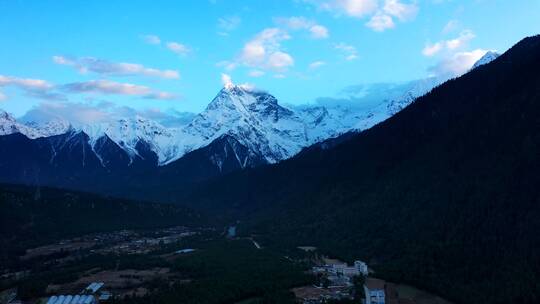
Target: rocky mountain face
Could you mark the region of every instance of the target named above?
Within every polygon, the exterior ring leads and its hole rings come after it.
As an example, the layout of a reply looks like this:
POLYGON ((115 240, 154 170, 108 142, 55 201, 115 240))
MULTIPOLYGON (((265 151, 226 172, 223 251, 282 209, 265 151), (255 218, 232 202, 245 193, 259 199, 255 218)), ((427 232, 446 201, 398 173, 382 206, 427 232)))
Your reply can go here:
MULTIPOLYGON (((119 179, 136 180, 136 176, 160 176, 170 174, 168 178, 185 181, 199 180, 237 170, 275 163, 292 157, 308 146, 334 138, 346 133, 362 131, 392 116, 413 102, 415 98, 428 92, 444 80, 436 77, 399 84, 377 84, 357 87, 353 89, 361 96, 354 105, 332 104, 287 107, 280 105, 274 96, 266 92, 241 85, 226 84, 206 108, 183 127, 166 127, 155 121, 138 116, 88 125, 76 126, 67 121, 57 119, 44 123, 20 122, 5 112, 0 111, 0 167, 3 171, 0 180, 27 183, 43 183, 60 186, 86 186, 88 181, 104 175, 111 177, 116 185, 119 179), (187 159, 198 162, 195 166, 187 163, 187 159)), ((481 60, 486 63, 497 56, 486 54, 481 60)))
MULTIPOLYGON (((382 100, 379 104, 368 111, 362 111, 340 106, 310 106, 295 108, 288 108, 280 105, 275 97, 268 93, 240 86, 229 85, 221 90, 204 111, 194 117, 190 123, 180 128, 167 128, 157 122, 141 117, 121 119, 108 122, 75 127, 65 121, 52 121, 45 124, 29 123, 20 123, 4 111, 0 118, 0 135, 20 133, 31 139, 51 138, 55 143, 61 138, 67 141, 62 145, 69 146, 74 134, 81 134, 88 146, 88 152, 98 159, 101 166, 106 167, 123 165, 128 166, 140 160, 150 160, 158 166, 165 166, 183 157, 188 153, 210 145, 219 139, 225 138, 234 139, 235 144, 227 147, 231 151, 248 158, 238 161, 238 168, 253 167, 262 163, 275 163, 293 156, 306 147, 318 142, 352 131, 359 131, 369 127, 393 115, 414 100, 420 93, 409 89, 391 99, 382 100), (124 161, 118 164, 110 159, 112 149, 123 156, 124 161)), ((215 166, 219 168, 226 151, 222 149, 210 157, 215 166)), ((50 150, 55 151, 59 147, 55 147, 50 150)))

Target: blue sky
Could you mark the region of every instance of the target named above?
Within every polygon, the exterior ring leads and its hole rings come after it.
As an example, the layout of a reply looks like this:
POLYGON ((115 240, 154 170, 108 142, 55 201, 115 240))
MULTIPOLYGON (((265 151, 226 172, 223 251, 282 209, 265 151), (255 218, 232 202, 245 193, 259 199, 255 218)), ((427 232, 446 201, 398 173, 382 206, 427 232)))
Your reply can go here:
POLYGON ((320 97, 339 96, 343 88, 361 83, 396 82, 441 75, 453 76, 462 73, 472 61, 488 50, 504 51, 526 36, 540 33, 540 1, 534 0, 317 0, 241 1, 227 0, 159 1, 124 1, 0 0, 0 36, 2 40, 0 51, 0 108, 20 117, 29 110, 42 108, 75 111, 107 111, 134 110, 126 113, 145 113, 149 116, 183 111, 200 112, 222 87, 222 74, 228 74, 235 83, 248 83, 272 93, 284 104, 314 103, 320 97))

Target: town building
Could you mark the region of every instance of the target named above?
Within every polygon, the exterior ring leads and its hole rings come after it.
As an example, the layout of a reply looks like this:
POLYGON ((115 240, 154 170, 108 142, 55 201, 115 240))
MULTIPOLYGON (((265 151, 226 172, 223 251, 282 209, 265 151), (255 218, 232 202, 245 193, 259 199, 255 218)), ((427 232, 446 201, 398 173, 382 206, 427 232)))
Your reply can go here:
POLYGON ((365 295, 366 297, 365 304, 385 304, 385 281, 379 279, 371 278, 367 278, 364 287, 365 295))
POLYGON ((108 301, 112 295, 108 292, 104 291, 98 296, 96 293, 104 286, 104 282, 93 282, 86 287, 86 288, 82 290, 80 294, 76 295, 54 295, 49 298, 46 304, 96 304, 100 302, 108 301))
POLYGON ((369 271, 368 268, 367 264, 365 262, 358 260, 354 262, 354 266, 361 275, 367 276, 369 271))
POLYGON ((94 296, 92 295, 61 295, 57 296, 55 295, 50 297, 46 303, 47 304, 97 304, 98 302, 94 296))
POLYGON ((345 263, 337 263, 329 265, 328 271, 336 275, 341 275, 351 277, 357 276, 361 275, 366 276, 368 275, 368 268, 366 263, 358 260, 357 259, 352 266, 349 266, 345 263))
POLYGON ((90 284, 80 293, 83 294, 93 294, 97 292, 102 286, 103 288, 104 283, 102 282, 94 282, 90 284))

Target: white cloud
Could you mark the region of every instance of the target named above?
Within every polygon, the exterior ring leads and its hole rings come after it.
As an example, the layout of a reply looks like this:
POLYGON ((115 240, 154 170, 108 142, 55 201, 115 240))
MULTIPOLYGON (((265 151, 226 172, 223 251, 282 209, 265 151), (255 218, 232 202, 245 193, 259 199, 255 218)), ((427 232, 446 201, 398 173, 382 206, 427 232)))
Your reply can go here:
POLYGON ((158 36, 154 35, 142 35, 141 37, 146 43, 154 45, 158 45, 161 44, 161 40, 158 36))
POLYGON ((465 30, 460 33, 459 37, 456 38, 451 40, 447 40, 446 42, 446 46, 447 48, 452 50, 460 48, 467 44, 469 41, 475 38, 475 34, 471 31, 469 30, 465 30))
POLYGON ((16 86, 20 88, 32 90, 45 90, 50 89, 54 86, 52 84, 44 80, 38 79, 21 78, 9 76, 0 75, 0 86, 7 86, 11 85, 16 86))
POLYGON ((237 66, 237 63, 235 62, 224 60, 225 61, 221 61, 216 64, 217 67, 223 67, 226 71, 230 71, 234 70, 237 66))
POLYGON ((443 44, 439 42, 437 43, 431 44, 427 44, 422 51, 422 55, 430 57, 433 56, 440 52, 443 48, 443 44))
POLYGON ((324 7, 338 10, 350 16, 360 18, 365 16, 371 14, 377 10, 378 6, 378 0, 336 0, 334 1, 326 1, 323 5, 324 7))
POLYGON ((418 7, 415 2, 408 4, 403 3, 398 0, 386 0, 383 9, 383 11, 387 14, 397 18, 401 21, 406 21, 411 20, 415 18, 418 12, 418 7))
POLYGON ((463 30, 459 35, 459 36, 453 39, 440 41, 432 44, 428 43, 422 51, 422 55, 429 57, 433 56, 439 53, 444 50, 451 53, 460 49, 462 49, 467 46, 470 41, 475 38, 475 34, 470 30, 463 30))
POLYGON ((265 75, 265 72, 260 70, 252 70, 248 72, 248 75, 251 77, 260 77, 265 75))
POLYGON ((7 99, 7 97, 4 93, 0 91, 0 101, 3 101, 7 99))
POLYGON ((329 36, 329 32, 327 28, 321 25, 314 25, 308 30, 310 31, 313 38, 316 39, 321 39, 328 38, 329 36))
POLYGON ((456 30, 460 27, 460 22, 457 20, 450 20, 443 28, 442 33, 444 34, 448 34, 455 31, 456 30))
POLYGON ((173 52, 179 55, 186 55, 191 52, 191 49, 187 46, 183 44, 176 42, 167 42, 166 47, 173 52))
POLYGON ((329 37, 329 31, 326 27, 304 17, 290 17, 288 18, 277 18, 276 21, 279 24, 283 25, 287 28, 291 30, 305 30, 309 31, 313 39, 324 39, 329 37))
POLYGON ((281 50, 281 42, 290 39, 290 37, 286 31, 278 28, 267 28, 260 32, 251 40, 245 44, 237 61, 239 63, 246 66, 261 69, 267 69, 277 71, 285 71, 290 66, 294 65, 294 60, 291 55, 281 50))
POLYGON ((70 93, 88 93, 95 94, 116 95, 139 96, 148 99, 159 99, 164 100, 177 98, 173 94, 159 91, 155 91, 148 87, 144 86, 127 83, 122 83, 106 80, 93 80, 85 82, 79 82, 67 84, 62 86, 64 90, 70 93))
POLYGON ((390 29, 395 27, 392 17, 386 14, 380 12, 376 14, 366 23, 366 27, 367 26, 375 31, 381 32, 387 29, 390 29))
POLYGON ((316 61, 309 64, 309 68, 312 69, 316 69, 321 67, 325 65, 326 63, 323 61, 316 61))
POLYGON ((323 39, 329 37, 329 30, 325 27, 315 22, 304 17, 291 17, 287 18, 276 18, 275 21, 278 25, 277 27, 265 28, 253 37, 252 39, 245 43, 239 55, 236 59, 229 61, 221 61, 215 65, 225 68, 228 72, 239 66, 245 66, 253 69, 247 74, 253 77, 261 77, 265 71, 269 70, 281 74, 287 71, 290 67, 294 66, 295 61, 292 55, 287 52, 282 46, 282 42, 292 38, 287 31, 303 30, 308 31, 313 39, 323 39))
POLYGON ((223 73, 221 75, 221 79, 223 87, 228 88, 230 88, 234 86, 231 76, 227 74, 223 73))
POLYGON ((368 17, 371 19, 366 23, 366 26, 376 31, 383 31, 395 27, 395 23, 393 18, 397 18, 399 21, 404 22, 412 20, 416 17, 419 9, 416 0, 406 3, 401 0, 303 0, 305 2, 316 5, 319 9, 334 12, 355 18, 362 19, 368 17))
POLYGON ((314 22, 304 17, 290 17, 288 18, 277 18, 276 20, 278 24, 282 24, 286 27, 291 28, 289 29, 296 30, 307 29, 314 24, 314 22))
POLYGON ((337 44, 333 47, 336 49, 343 53, 343 54, 345 57, 345 59, 349 61, 357 59, 358 57, 357 51, 355 47, 342 42, 342 43, 337 44))
POLYGON ((442 40, 432 44, 428 43, 422 50, 422 55, 429 57, 439 55, 439 62, 427 70, 433 75, 445 78, 452 77, 456 77, 461 75, 468 71, 481 57, 485 55, 486 51, 482 49, 477 49, 470 51, 466 51, 470 41, 475 38, 475 34, 470 30, 462 30, 456 39, 442 40))
POLYGON ((294 65, 294 61, 292 57, 288 54, 284 52, 280 51, 277 51, 273 53, 268 57, 268 65, 271 69, 278 70, 283 70, 290 66, 294 65))
POLYGON ((180 75, 178 71, 172 70, 161 70, 152 68, 148 68, 140 64, 130 63, 116 63, 101 59, 91 57, 73 58, 69 58, 61 56, 53 56, 53 61, 58 64, 73 67, 82 73, 91 72, 104 75, 119 76, 133 76, 140 75, 149 77, 153 77, 169 79, 179 79, 180 75))
MULTIPOLYGON (((223 73, 221 75, 221 80, 224 88, 229 89, 230 89, 236 86, 233 82, 231 76, 227 74, 223 73)), ((243 89, 252 91, 256 89, 254 85, 249 83, 238 84, 237 86, 242 88, 243 89)))
POLYGON ((99 100, 98 101, 81 103, 77 102, 43 102, 30 109, 21 119, 23 121, 44 123, 55 120, 66 120, 76 126, 115 121, 122 118, 139 116, 156 121, 163 125, 171 127, 185 125, 193 118, 194 114, 172 110, 148 109, 138 110, 125 106, 118 106, 111 102, 99 100))
POLYGON ((429 71, 433 74, 439 76, 452 77, 456 77, 461 75, 465 73, 481 58, 485 55, 487 51, 482 49, 476 49, 476 50, 465 52, 458 52, 448 57, 443 59, 436 65, 430 68, 429 71))
POLYGON ((28 96, 46 100, 56 100, 63 101, 67 100, 66 95, 58 92, 62 91, 68 93, 73 93, 77 94, 82 93, 105 94, 125 95, 134 96, 139 96, 146 99, 159 99, 161 100, 176 99, 177 97, 171 93, 153 90, 149 87, 125 83, 121 83, 108 80, 95 80, 84 82, 79 82, 71 83, 59 86, 54 85, 44 80, 13 77, 0 75, 0 87, 13 86, 22 89, 28 96))
MULTIPOLYGON (((47 81, 39 79, 21 78, 17 77, 0 75, 0 87, 5 87, 10 86, 18 88, 24 91, 27 96, 34 97, 39 99, 60 100, 64 100, 65 96, 61 94, 53 93, 52 91, 55 87, 53 84, 47 81)), ((7 99, 6 95, 2 94, 2 99, 7 99)))
POLYGON ((218 19, 218 25, 217 25, 220 30, 218 34, 225 36, 229 35, 230 32, 235 30, 241 23, 241 18, 237 16, 233 16, 229 17, 223 17, 218 19))

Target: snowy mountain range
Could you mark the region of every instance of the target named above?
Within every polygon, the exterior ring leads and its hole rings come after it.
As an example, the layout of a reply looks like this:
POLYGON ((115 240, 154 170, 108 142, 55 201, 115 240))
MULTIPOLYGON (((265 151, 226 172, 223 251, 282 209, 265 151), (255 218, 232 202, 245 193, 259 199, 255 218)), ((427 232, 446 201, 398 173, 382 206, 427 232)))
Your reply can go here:
MULTIPOLYGON (((63 134, 84 134, 90 149, 105 167, 110 163, 102 153, 100 147, 105 142, 112 141, 118 148, 126 153, 129 160, 128 165, 150 151, 155 154, 157 166, 163 166, 178 160, 191 152, 208 146, 217 140, 227 138, 228 150, 224 149, 222 153, 229 152, 234 154, 240 168, 251 167, 261 163, 275 163, 293 156, 308 146, 347 132, 364 130, 390 117, 446 79, 428 78, 399 84, 378 84, 357 86, 349 89, 355 97, 356 104, 332 104, 285 107, 279 104, 277 99, 269 93, 246 86, 227 83, 210 103, 205 110, 197 115, 186 126, 169 128, 155 121, 139 116, 90 125, 74 126, 69 121, 55 120, 40 124, 32 122, 20 123, 7 113, 0 110, 0 135, 20 133, 31 139, 46 138, 63 134), (368 107, 358 107, 358 104, 372 104, 368 107), (237 148, 244 152, 237 153, 237 148), (235 143, 231 144, 231 138, 235 143)), ((494 60, 499 55, 489 52, 475 64, 473 68, 494 60)), ((224 155, 210 156, 212 164, 222 169, 224 155)), ((74 136, 63 136, 68 140, 74 136)))

